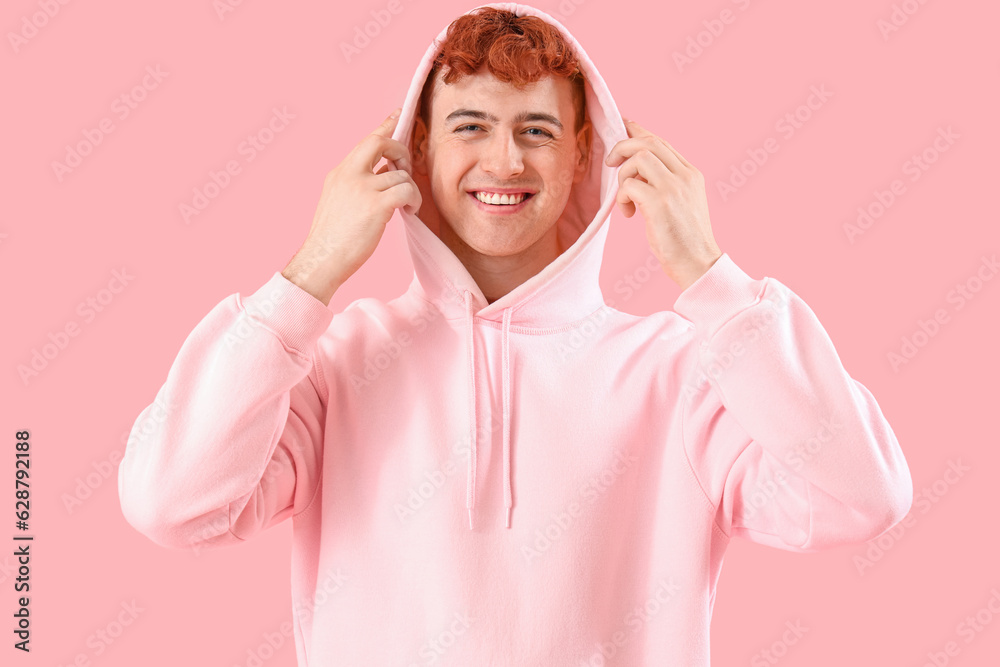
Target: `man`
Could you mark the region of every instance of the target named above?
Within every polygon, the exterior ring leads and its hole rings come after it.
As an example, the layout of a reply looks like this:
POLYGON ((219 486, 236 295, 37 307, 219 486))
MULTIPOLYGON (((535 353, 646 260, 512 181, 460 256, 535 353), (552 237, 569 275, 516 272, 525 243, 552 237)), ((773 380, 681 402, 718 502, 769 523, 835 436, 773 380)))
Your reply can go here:
POLYGON ((912 502, 912 482, 902 451, 870 392, 846 373, 826 332, 806 304, 777 279, 751 279, 714 243, 702 175, 665 141, 621 117, 606 84, 577 41, 551 17, 526 5, 498 4, 472 10, 439 34, 419 64, 402 106, 329 173, 308 237, 288 265, 250 296, 231 295, 214 308, 185 342, 156 400, 172 407, 162 427, 127 451, 118 476, 123 511, 131 524, 162 545, 208 547, 238 543, 287 518, 293 519, 293 592, 297 656, 302 665, 709 665, 709 627, 723 556, 732 536, 802 553, 876 537, 902 518, 912 502), (640 211, 650 246, 662 269, 684 289, 670 310, 639 318, 607 306, 597 283, 610 215, 616 204, 628 218, 640 211), (361 298, 336 315, 327 307, 333 294, 369 257, 398 209, 416 272, 406 293, 388 302, 361 298))

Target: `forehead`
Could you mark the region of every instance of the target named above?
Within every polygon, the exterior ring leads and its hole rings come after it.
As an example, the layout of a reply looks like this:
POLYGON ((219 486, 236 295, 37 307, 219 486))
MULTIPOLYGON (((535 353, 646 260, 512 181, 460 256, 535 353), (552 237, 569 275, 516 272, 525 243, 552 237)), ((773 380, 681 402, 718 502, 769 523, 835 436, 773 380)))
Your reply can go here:
POLYGON ((445 84, 441 79, 442 73, 438 72, 432 88, 431 101, 432 115, 440 120, 459 109, 474 109, 490 112, 501 117, 525 111, 547 113, 558 116, 572 114, 572 88, 568 78, 549 75, 519 88, 510 83, 500 81, 486 69, 464 77, 452 84, 445 84))

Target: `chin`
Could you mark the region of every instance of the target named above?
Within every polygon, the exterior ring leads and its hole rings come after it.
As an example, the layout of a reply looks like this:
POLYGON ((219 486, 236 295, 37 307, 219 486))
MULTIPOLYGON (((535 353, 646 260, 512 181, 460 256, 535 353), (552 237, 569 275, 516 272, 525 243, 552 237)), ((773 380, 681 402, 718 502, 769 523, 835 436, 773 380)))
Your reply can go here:
POLYGON ((532 244, 523 242, 519 243, 515 242, 506 242, 498 240, 467 238, 462 239, 470 248, 483 255, 494 257, 502 257, 515 255, 527 249, 532 244))

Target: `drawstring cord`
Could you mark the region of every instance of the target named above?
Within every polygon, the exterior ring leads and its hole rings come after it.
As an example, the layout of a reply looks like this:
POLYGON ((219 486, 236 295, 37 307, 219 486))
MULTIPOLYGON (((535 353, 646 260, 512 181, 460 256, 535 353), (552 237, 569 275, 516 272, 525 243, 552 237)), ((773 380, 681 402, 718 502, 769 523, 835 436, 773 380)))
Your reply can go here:
MULTIPOLYGON (((476 500, 476 467, 478 455, 477 439, 478 429, 477 400, 477 388, 475 373, 474 317, 471 290, 464 290, 467 323, 466 334, 468 348, 470 413, 470 453, 467 471, 467 492, 466 505, 469 517, 469 526, 472 531, 474 524, 473 519, 476 500)), ((505 527, 509 528, 513 501, 510 468, 510 414, 511 396, 509 337, 509 330, 511 318, 511 309, 507 308, 503 313, 502 332, 502 414, 504 495, 505 503, 505 527)))

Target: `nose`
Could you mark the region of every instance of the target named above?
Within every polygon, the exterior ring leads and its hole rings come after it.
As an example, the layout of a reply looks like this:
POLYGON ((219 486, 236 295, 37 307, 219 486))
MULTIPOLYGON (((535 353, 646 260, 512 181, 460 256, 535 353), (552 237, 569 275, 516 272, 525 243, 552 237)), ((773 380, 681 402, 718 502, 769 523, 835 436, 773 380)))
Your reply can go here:
POLYGON ((496 133, 488 141, 484 148, 484 152, 481 157, 480 165, 483 170, 492 174, 499 180, 507 180, 523 172, 523 159, 522 150, 512 135, 501 133, 496 133))

